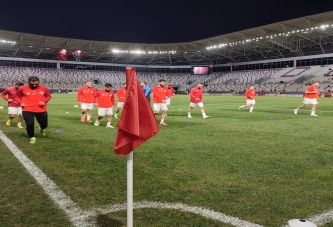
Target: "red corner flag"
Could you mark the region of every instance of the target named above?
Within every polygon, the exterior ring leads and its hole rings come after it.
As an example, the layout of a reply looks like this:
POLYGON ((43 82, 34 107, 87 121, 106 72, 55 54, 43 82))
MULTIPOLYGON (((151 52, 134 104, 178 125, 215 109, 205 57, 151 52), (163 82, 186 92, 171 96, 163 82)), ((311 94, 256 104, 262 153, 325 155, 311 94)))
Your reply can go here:
POLYGON ((135 69, 131 68, 126 68, 126 88, 127 92, 125 101, 120 120, 117 126, 118 130, 114 147, 115 152, 120 156, 124 156, 135 150, 138 147, 146 141, 158 133, 159 129, 154 114, 148 101, 136 77, 136 73, 135 69))

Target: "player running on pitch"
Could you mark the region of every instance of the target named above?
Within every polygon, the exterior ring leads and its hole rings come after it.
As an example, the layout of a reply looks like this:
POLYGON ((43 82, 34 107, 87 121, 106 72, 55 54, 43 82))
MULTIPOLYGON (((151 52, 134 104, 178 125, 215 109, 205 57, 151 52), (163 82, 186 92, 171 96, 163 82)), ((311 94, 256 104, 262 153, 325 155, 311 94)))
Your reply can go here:
POLYGON ((123 108, 126 97, 126 91, 127 93, 126 87, 126 83, 124 83, 122 88, 121 88, 117 91, 116 95, 118 99, 117 106, 117 108, 114 115, 115 118, 118 119, 118 115, 117 115, 120 110, 121 109, 123 108))
POLYGON ((19 115, 18 120, 17 128, 23 129, 21 128, 23 128, 22 124, 23 120, 22 108, 20 104, 14 99, 16 99, 16 95, 18 88, 24 85, 24 84, 20 82, 17 82, 14 87, 9 87, 2 92, 1 97, 8 102, 8 112, 9 118, 6 122, 6 126, 10 126, 12 122, 16 115, 19 115))
POLYGON ((246 104, 239 107, 239 111, 240 110, 245 107, 250 106, 250 108, 249 112, 252 113, 255 105, 255 89, 253 85, 252 84, 246 92, 245 92, 244 96, 246 96, 246 104))
POLYGON ((161 125, 167 125, 164 121, 166 116, 166 112, 168 109, 167 104, 166 106, 167 92, 167 88, 165 88, 165 83, 167 82, 163 79, 162 79, 160 80, 159 81, 159 85, 156 86, 152 88, 153 98, 153 106, 154 114, 157 115, 161 110, 162 112, 160 124, 161 125))
POLYGON ((114 94, 112 90, 112 86, 110 83, 106 83, 105 86, 104 90, 102 89, 97 91, 94 96, 97 100, 98 112, 98 117, 95 122, 94 125, 99 127, 100 121, 105 115, 107 115, 107 123, 106 127, 109 128, 113 128, 115 127, 111 126, 111 122, 113 113, 114 97, 114 94))
POLYGON ((78 102, 81 106, 82 111, 81 114, 81 122, 86 122, 90 123, 92 122, 91 119, 92 111, 94 106, 95 100, 94 95, 96 91, 93 87, 92 81, 88 80, 86 81, 86 85, 82 87, 78 90, 77 96, 77 100, 78 102), (87 119, 85 119, 86 115, 87 112, 87 119))
POLYGON ((192 88, 190 92, 190 105, 188 111, 188 118, 192 118, 191 113, 194 107, 198 106, 199 107, 202 114, 203 118, 210 118, 210 116, 207 116, 204 109, 202 94, 203 94, 203 88, 204 84, 200 82, 199 82, 196 87, 192 88))
POLYGON ((315 114, 317 103, 318 105, 318 100, 320 93, 318 87, 319 89, 319 82, 314 82, 313 84, 306 89, 304 96, 303 104, 296 109, 294 109, 294 114, 296 115, 298 112, 298 110, 303 108, 310 104, 312 105, 311 112, 310 116, 315 116, 315 117, 319 116, 315 114))

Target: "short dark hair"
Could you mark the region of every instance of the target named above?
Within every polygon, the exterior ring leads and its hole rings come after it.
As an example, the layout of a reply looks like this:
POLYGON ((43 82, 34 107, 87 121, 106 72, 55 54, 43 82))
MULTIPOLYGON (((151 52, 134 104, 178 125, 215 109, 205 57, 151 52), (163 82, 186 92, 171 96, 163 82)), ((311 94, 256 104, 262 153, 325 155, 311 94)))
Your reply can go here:
POLYGON ((109 83, 105 83, 105 87, 109 87, 108 88, 113 86, 109 83))
POLYGON ((39 78, 36 76, 32 76, 28 78, 28 82, 33 81, 34 82, 35 81, 39 81, 39 78))
POLYGON ((166 82, 166 80, 162 79, 160 79, 159 82, 166 82))
POLYGON ((198 84, 204 85, 204 83, 202 82, 198 82, 198 84))
POLYGON ((25 85, 21 82, 18 82, 14 84, 17 86, 21 86, 25 85))
POLYGON ((145 86, 147 83, 143 81, 140 83, 144 83, 145 86))

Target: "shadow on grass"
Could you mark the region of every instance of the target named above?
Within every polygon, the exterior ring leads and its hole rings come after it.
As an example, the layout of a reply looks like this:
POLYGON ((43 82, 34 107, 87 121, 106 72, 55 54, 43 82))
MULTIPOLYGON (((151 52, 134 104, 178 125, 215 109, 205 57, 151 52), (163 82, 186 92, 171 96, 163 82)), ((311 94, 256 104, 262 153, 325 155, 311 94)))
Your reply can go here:
POLYGON ((97 225, 101 227, 121 227, 125 226, 121 221, 110 217, 107 215, 98 215, 97 218, 97 225))

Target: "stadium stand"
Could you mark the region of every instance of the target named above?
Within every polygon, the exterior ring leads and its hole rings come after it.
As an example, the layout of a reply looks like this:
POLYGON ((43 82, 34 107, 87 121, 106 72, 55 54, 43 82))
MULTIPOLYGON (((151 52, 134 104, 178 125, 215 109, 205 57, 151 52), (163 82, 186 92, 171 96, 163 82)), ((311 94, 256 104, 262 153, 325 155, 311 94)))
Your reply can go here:
MULTIPOLYGON (((322 91, 330 91, 333 78, 333 65, 327 65, 325 66, 311 66, 291 68, 275 69, 252 70, 228 72, 215 72, 206 76, 194 76, 187 73, 137 73, 138 80, 147 82, 148 86, 152 87, 156 85, 159 79, 165 79, 180 88, 187 91, 199 82, 203 82, 206 86, 204 88, 205 92, 216 93, 243 93, 252 83, 258 92, 297 92, 301 93, 311 83, 318 80, 322 85, 322 91)), ((125 81, 125 74, 122 72, 110 71, 76 70, 36 68, 14 67, 0 67, 0 72, 1 88, 5 88, 11 86, 18 81, 26 82, 29 76, 36 75, 41 79, 41 83, 48 87, 54 92, 72 90, 76 90, 84 84, 88 80, 94 81, 94 87, 98 89, 102 88, 105 82, 110 82, 115 90, 119 89, 125 81)))
MULTIPOLYGON (((141 81, 146 82, 148 86, 152 87, 156 85, 157 84, 157 80, 155 80, 156 75, 152 73, 137 73, 137 77, 139 81, 141 81)), ((123 81, 125 82, 125 77, 124 75, 123 81)))
POLYGON ((27 79, 29 76, 29 75, 25 68, 6 67, 0 67, 0 80, 3 82, 23 81, 27 81, 27 79))
POLYGON ((183 74, 180 73, 176 74, 165 74, 165 77, 164 78, 168 81, 166 82, 171 82, 175 85, 178 86, 182 85, 186 83, 190 76, 189 74, 183 74))

